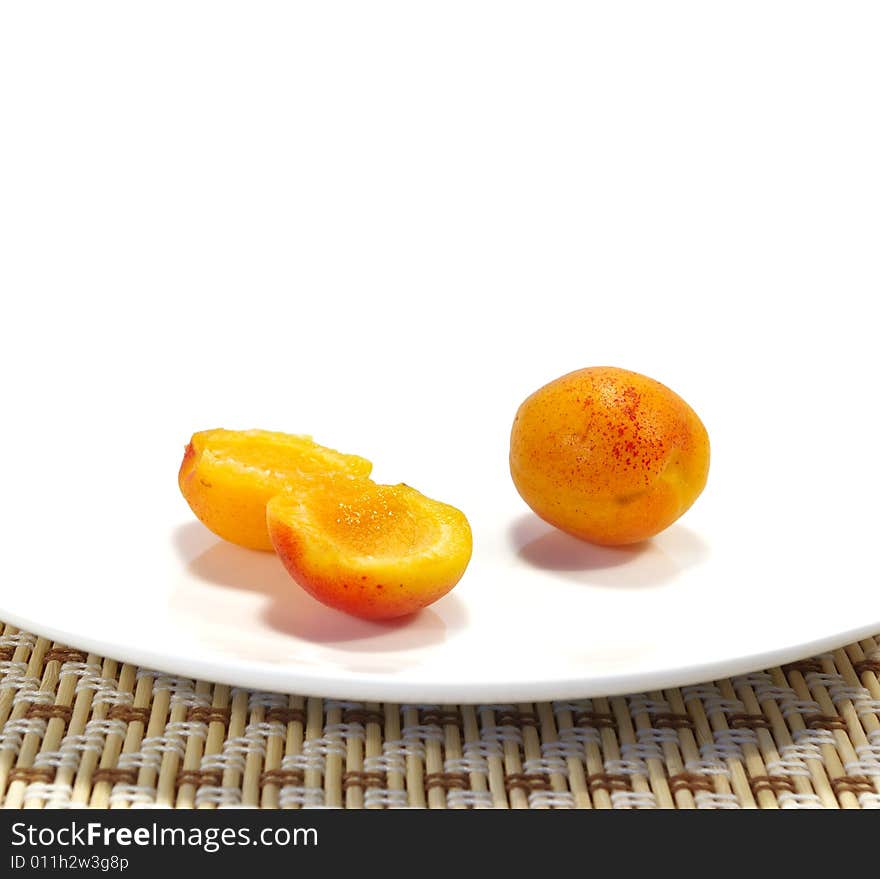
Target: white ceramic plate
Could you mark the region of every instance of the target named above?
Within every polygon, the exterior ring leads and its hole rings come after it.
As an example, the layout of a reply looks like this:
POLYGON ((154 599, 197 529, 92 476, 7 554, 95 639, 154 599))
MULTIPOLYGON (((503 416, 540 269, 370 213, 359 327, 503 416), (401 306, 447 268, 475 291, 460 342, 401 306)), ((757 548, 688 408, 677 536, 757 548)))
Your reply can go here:
POLYGON ((428 701, 536 699, 596 695, 692 682, 792 660, 880 630, 876 534, 879 513, 876 300, 880 129, 873 113, 870 29, 816 30, 825 64, 808 63, 785 15, 755 30, 748 18, 713 29, 731 38, 702 42, 665 9, 633 30, 631 19, 480 14, 419 19, 401 39, 398 17, 354 10, 344 19, 223 17, 183 16, 173 30, 138 21, 122 51, 80 11, 33 46, 9 46, 4 61, 20 85, 2 106, 10 137, 3 138, 0 288, 3 292, 0 619, 118 659, 239 685, 329 696, 428 701), (183 446, 194 429, 249 426, 314 434, 318 441, 372 458, 377 480, 408 483, 467 512, 475 534, 474 561, 454 593, 413 619, 392 626, 358 622, 315 604, 288 581, 276 559, 221 544, 193 521, 175 483, 183 446), (644 372, 670 385, 698 410, 710 433, 714 457, 707 490, 678 525, 639 550, 603 550, 572 542, 536 520, 516 495, 507 472, 507 437, 516 406, 534 388, 571 369, 608 363, 644 372))
POLYGON ((321 606, 292 584, 275 556, 240 549, 217 540, 199 524, 182 517, 142 551, 153 563, 96 570, 61 593, 35 587, 5 597, 1 615, 14 624, 90 650, 175 673, 259 688, 340 697, 413 701, 508 701, 600 695, 695 682, 772 665, 837 646, 880 629, 875 593, 860 592, 848 575, 838 582, 836 605, 844 604, 849 610, 829 618, 808 595, 822 592, 823 573, 816 579, 782 561, 775 570, 750 562, 739 541, 712 541, 710 524, 696 514, 645 547, 619 550, 592 548, 554 531, 524 511, 504 519, 475 516, 476 555, 466 578, 452 594, 411 620, 390 625, 362 622, 321 606))
POLYGON ((50 495, 51 515, 43 529, 44 548, 27 552, 31 560, 22 587, 5 592, 0 615, 15 624, 88 650, 176 673, 258 688, 339 697, 413 701, 509 701, 599 695, 694 682, 768 666, 837 646, 880 629, 878 593, 858 543, 849 554, 824 524, 810 532, 814 511, 808 503, 749 509, 754 490, 748 459, 731 454, 742 446, 722 438, 707 493, 684 519, 654 540, 637 548, 603 549, 578 542, 541 523, 517 498, 505 474, 502 447, 486 459, 486 473, 472 466, 454 490, 440 491, 446 478, 422 479, 470 512, 476 552, 464 579, 449 596, 409 620, 386 625, 357 620, 318 604, 291 581, 274 555, 249 551, 221 542, 191 517, 174 484, 176 458, 169 454, 161 467, 127 463, 132 446, 111 458, 112 489, 131 496, 132 507, 112 512, 50 495), (50 536, 55 528, 66 530, 73 540, 50 536))

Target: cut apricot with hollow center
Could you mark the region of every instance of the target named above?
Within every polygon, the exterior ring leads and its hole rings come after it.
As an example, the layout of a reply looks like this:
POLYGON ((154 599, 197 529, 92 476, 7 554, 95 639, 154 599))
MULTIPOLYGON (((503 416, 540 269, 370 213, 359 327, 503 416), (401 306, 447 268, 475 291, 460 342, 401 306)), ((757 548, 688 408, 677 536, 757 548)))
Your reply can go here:
POLYGON ((311 437, 259 430, 236 431, 217 429, 195 433, 186 449, 178 478, 180 489, 195 514, 207 527, 226 540, 249 548, 269 551, 273 549, 266 525, 266 505, 270 498, 309 475, 340 473, 368 477, 372 467, 369 461, 358 456, 343 454, 315 443, 311 437))
POLYGON ((428 498, 407 485, 377 485, 369 480, 342 476, 307 480, 271 500, 267 507, 267 524, 274 548, 294 580, 322 603, 370 620, 406 615, 437 600, 455 586, 467 567, 472 551, 471 530, 466 518, 456 507, 428 498))
POLYGON ((365 489, 356 489, 339 497, 333 492, 316 494, 313 514, 316 526, 342 549, 361 555, 394 557, 409 554, 431 546, 437 539, 439 528, 433 516, 419 516, 415 507, 422 505, 410 498, 404 500, 400 486, 369 486, 365 489))

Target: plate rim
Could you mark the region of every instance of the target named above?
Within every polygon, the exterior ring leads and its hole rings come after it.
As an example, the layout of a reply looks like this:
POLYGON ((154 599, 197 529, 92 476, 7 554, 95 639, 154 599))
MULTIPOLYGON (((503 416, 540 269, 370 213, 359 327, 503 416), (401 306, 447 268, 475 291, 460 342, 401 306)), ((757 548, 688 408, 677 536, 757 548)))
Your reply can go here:
POLYGON ((218 678, 215 662, 167 652, 120 645, 48 624, 0 608, 0 616, 5 622, 30 633, 114 660, 165 674, 255 690, 322 698, 401 703, 439 702, 449 704, 536 702, 597 698, 692 685, 759 671, 837 649, 880 632, 880 620, 825 636, 731 658, 644 672, 629 672, 547 681, 493 683, 393 681, 378 674, 360 673, 353 677, 323 676, 305 671, 291 674, 291 666, 240 659, 235 667, 218 678))

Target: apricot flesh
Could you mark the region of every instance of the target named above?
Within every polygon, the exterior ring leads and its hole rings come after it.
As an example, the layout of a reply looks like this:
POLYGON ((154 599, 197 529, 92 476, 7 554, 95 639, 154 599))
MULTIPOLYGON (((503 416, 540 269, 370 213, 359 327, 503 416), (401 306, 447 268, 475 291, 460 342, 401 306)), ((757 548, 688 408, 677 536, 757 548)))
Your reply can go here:
POLYGON ((358 456, 343 454, 315 443, 311 437, 260 430, 237 431, 216 429, 195 433, 186 448, 178 476, 180 490, 198 519, 216 534, 228 541, 251 549, 273 551, 266 524, 266 503, 275 495, 312 474, 341 473, 367 477, 373 468, 369 461, 358 456))
POLYGON ((539 517, 571 535, 603 546, 637 543, 664 530, 690 508, 705 486, 708 476, 710 452, 708 433, 694 410, 679 396, 663 384, 641 374, 613 367, 592 367, 565 374, 536 391, 523 402, 515 415, 510 442, 510 473, 520 495, 539 517))
POLYGON ((379 485, 367 479, 338 477, 307 480, 271 500, 267 507, 267 525, 276 553, 295 581, 321 603, 365 619, 388 619, 408 615, 437 600, 451 590, 464 574, 472 553, 472 533, 465 515, 453 506, 428 498, 407 485, 379 485))

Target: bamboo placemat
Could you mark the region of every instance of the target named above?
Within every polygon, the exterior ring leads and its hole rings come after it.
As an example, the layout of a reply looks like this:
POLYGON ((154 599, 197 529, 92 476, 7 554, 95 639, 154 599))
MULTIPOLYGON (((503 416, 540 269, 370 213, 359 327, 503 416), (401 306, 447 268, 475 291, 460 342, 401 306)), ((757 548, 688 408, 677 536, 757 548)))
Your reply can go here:
POLYGON ((880 642, 876 637, 784 667, 698 685, 610 698, 509 705, 406 705, 350 702, 252 691, 171 676, 75 650, 0 623, 0 797, 5 808, 107 807, 418 808, 703 808, 880 808, 880 642))

